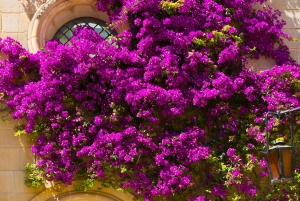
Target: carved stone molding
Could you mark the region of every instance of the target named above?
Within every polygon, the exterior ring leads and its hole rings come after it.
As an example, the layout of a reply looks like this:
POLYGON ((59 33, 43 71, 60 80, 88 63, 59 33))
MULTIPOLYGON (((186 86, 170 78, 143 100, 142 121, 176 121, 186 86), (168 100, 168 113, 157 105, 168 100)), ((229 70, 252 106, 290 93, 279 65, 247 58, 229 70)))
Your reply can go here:
MULTIPOLYGON (((95 6, 96 0, 48 0, 42 4, 34 14, 29 26, 28 33, 28 47, 30 52, 37 52, 40 48, 44 47, 47 41, 52 39, 56 31, 65 23, 73 19, 80 17, 92 17, 101 19, 107 22, 109 17, 104 13, 97 10, 95 6)), ((22 0, 25 1, 35 1, 33 0, 22 0)), ((43 0, 37 0, 42 2, 43 0)))
POLYGON ((48 1, 51 1, 49 0, 19 0, 22 4, 26 13, 29 14, 33 14, 44 4, 48 1))
MULTIPOLYGON (((76 18, 83 17, 92 17, 100 19, 108 23, 109 19, 106 13, 98 11, 95 5, 97 0, 36 0, 41 2, 46 1, 38 9, 34 14, 29 26, 28 33, 28 47, 30 52, 37 52, 40 48, 44 47, 47 41, 51 40, 56 32, 62 25, 71 20, 76 18)), ((119 26, 116 30, 119 33, 129 28, 129 24, 127 23, 119 26)), ((22 0, 25 1, 29 1, 34 2, 34 0, 22 0)))
MULTIPOLYGON (((111 188, 104 188, 100 192, 98 188, 101 187, 101 182, 97 181, 96 181, 94 186, 88 191, 77 191, 74 187, 74 185, 68 186, 64 185, 57 190, 54 185, 51 187, 46 189, 39 194, 30 201, 55 201, 59 200, 64 201, 78 200, 109 201, 136 201, 136 197, 133 195, 129 193, 119 191, 110 187, 111 188)), ((73 181, 73 184, 77 184, 81 181, 73 181)))
MULTIPOLYGON (((59 0, 47 0, 47 2, 43 4, 43 6, 39 9, 37 13, 36 12, 37 16, 36 14, 37 19, 41 19, 40 18, 45 12, 49 7, 58 1, 59 0)), ((44 0, 39 0, 42 1, 46 1, 44 0)), ((65 0, 63 1, 67 1, 69 0, 65 0)))

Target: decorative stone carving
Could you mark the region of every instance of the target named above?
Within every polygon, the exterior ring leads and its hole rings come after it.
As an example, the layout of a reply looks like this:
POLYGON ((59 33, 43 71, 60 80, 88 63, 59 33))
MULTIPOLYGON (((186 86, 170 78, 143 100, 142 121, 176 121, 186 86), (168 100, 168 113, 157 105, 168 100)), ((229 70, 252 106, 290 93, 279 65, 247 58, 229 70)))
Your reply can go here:
MULTIPOLYGON (((40 18, 49 7, 54 4, 57 0, 48 0, 38 11, 36 16, 38 20, 39 18, 40 20, 40 18)), ((42 1, 46 1, 44 0, 39 0, 42 1)), ((64 1, 69 1, 67 0, 66 0, 64 1)))
MULTIPOLYGON (((108 21, 108 17, 106 13, 100 12, 95 7, 96 0, 37 0, 41 2, 46 1, 38 9, 34 14, 31 20, 28 31, 28 47, 30 52, 37 52, 41 48, 45 46, 46 42, 52 39, 56 31, 65 23, 70 20, 80 17, 92 17, 101 19, 106 22, 108 21)), ((34 2, 34 0, 22 0, 27 1, 34 2)))
POLYGON ((22 6, 23 4, 24 9, 27 14, 33 14, 44 4, 48 1, 48 2, 52 0, 21 0, 22 6))
MULTIPOLYGON (((29 25, 28 34, 28 47, 30 52, 37 52, 40 48, 44 47, 47 41, 52 40, 57 30, 65 23, 73 19, 81 17, 91 17, 100 19, 108 23, 109 19, 106 13, 98 11, 95 5, 97 0, 37 0, 42 4, 34 14, 29 25)), ((116 31, 119 33, 129 28, 129 24, 125 23, 116 28, 116 31)), ((25 2, 30 2, 32 3, 36 0, 21 0, 25 2)))

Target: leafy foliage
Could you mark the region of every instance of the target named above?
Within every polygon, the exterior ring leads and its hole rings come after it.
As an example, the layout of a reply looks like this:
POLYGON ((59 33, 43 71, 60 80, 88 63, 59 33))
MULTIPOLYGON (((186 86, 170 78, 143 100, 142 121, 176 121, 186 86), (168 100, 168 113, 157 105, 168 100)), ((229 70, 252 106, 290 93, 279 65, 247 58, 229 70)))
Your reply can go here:
MULTIPOLYGON (((19 128, 17 134, 26 133, 37 137, 31 151, 38 156, 37 164, 29 166, 29 174, 26 181, 34 186, 47 180, 71 184, 76 177, 82 179, 82 185, 76 187, 81 190, 86 190, 93 185, 95 180, 103 180, 103 185, 127 190, 145 200, 187 200, 191 201, 224 199, 233 200, 255 200, 266 199, 273 200, 280 195, 281 200, 298 196, 299 169, 295 182, 287 185, 269 187, 262 183, 267 179, 266 164, 261 152, 265 144, 263 117, 268 110, 288 109, 299 106, 299 66, 290 58, 288 47, 283 44, 283 38, 292 39, 281 30, 285 22, 279 19, 280 12, 267 7, 257 11, 250 6, 254 3, 261 3, 265 1, 217 0, 186 0, 170 1, 150 0, 146 1, 134 0, 98 0, 97 8, 108 13, 112 28, 129 21, 130 29, 121 33, 113 39, 113 44, 103 40, 97 33, 86 27, 78 27, 70 43, 64 46, 54 41, 48 42, 44 50, 32 54, 26 51, 18 42, 8 38, 0 42, 0 50, 9 57, 0 64, 0 91, 2 99, 11 109, 13 118, 26 118, 25 131, 19 128), (262 55, 273 59, 278 63, 274 68, 261 72, 254 72, 248 62, 249 58, 257 59, 262 55)), ((286 133, 283 119, 277 122, 272 118, 267 126, 280 136, 286 133)), ((300 124, 297 116, 295 122, 300 124)))

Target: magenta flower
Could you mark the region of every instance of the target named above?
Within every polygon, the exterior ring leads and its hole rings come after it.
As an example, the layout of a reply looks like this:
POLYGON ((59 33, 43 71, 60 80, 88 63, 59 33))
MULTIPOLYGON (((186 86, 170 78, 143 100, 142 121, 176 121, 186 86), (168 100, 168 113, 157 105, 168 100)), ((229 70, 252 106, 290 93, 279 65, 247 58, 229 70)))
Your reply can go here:
MULTIPOLYGON (((266 2, 262 0, 222 0, 193 0, 175 1, 149 0, 145 1, 131 0, 97 0, 96 8, 108 14, 110 29, 129 23, 129 29, 106 41, 90 27, 79 26, 74 32, 74 36, 67 45, 62 45, 55 41, 49 41, 42 51, 32 54, 22 47, 19 42, 9 38, 0 41, 0 50, 9 58, 0 62, 0 100, 4 101, 11 111, 13 119, 26 119, 26 125, 17 127, 16 134, 28 134, 34 136, 35 141, 30 150, 37 156, 36 169, 32 170, 42 180, 55 181, 70 185, 75 178, 82 178, 87 181, 98 180, 105 181, 104 185, 119 186, 146 201, 159 199, 166 200, 187 200, 191 201, 229 199, 236 196, 251 200, 270 194, 270 200, 281 193, 261 188, 259 178, 267 176, 266 162, 262 157, 261 151, 265 145, 264 117, 266 112, 292 108, 300 106, 299 82, 300 78, 299 66, 291 59, 289 50, 283 41, 292 39, 282 29, 286 23, 280 19, 280 12, 269 7, 258 10, 253 9, 253 4, 266 2), (248 58, 257 59, 261 56, 275 60, 276 64, 272 69, 261 72, 252 71, 248 58), (257 163, 263 170, 257 174, 257 163)), ((300 195, 287 185, 281 185, 284 190, 281 197, 300 195)), ((274 128, 281 130, 275 119, 270 119, 268 126, 270 132, 274 128)), ((33 174, 28 174, 30 180, 33 174)))

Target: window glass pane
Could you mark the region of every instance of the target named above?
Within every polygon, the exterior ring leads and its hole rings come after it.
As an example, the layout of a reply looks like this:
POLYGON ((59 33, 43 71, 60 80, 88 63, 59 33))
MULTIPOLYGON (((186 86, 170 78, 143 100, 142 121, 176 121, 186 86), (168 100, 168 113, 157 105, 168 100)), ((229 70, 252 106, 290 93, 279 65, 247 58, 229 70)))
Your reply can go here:
POLYGON ((93 23, 89 23, 88 22, 89 26, 93 27, 93 28, 97 26, 97 24, 93 23))
POLYGON ((59 31, 64 34, 65 33, 69 30, 68 29, 64 27, 62 27, 59 31))
POLYGON ((101 26, 97 25, 94 29, 99 33, 100 33, 104 30, 101 26))
POLYGON ((104 31, 100 33, 101 36, 106 39, 107 37, 108 39, 109 35, 106 31, 104 31))
POLYGON ((67 38, 63 35, 64 36, 60 37, 59 42, 62 44, 64 44, 68 42, 68 38, 67 38))
POLYGON ((111 31, 107 29, 107 26, 105 22, 99 19, 94 18, 90 17, 84 17, 82 18, 77 18, 70 21, 63 25, 55 34, 53 39, 58 40, 60 43, 65 44, 73 37, 73 33, 77 26, 83 26, 88 25, 92 27, 96 31, 105 39, 107 39, 111 36, 113 35, 117 35, 115 31, 111 31))
POLYGON ((73 35, 73 32, 70 30, 68 30, 65 34, 65 36, 69 39, 71 39, 73 35))
POLYGON ((57 32, 54 37, 55 38, 61 38, 62 37, 62 33, 61 32, 57 32))

